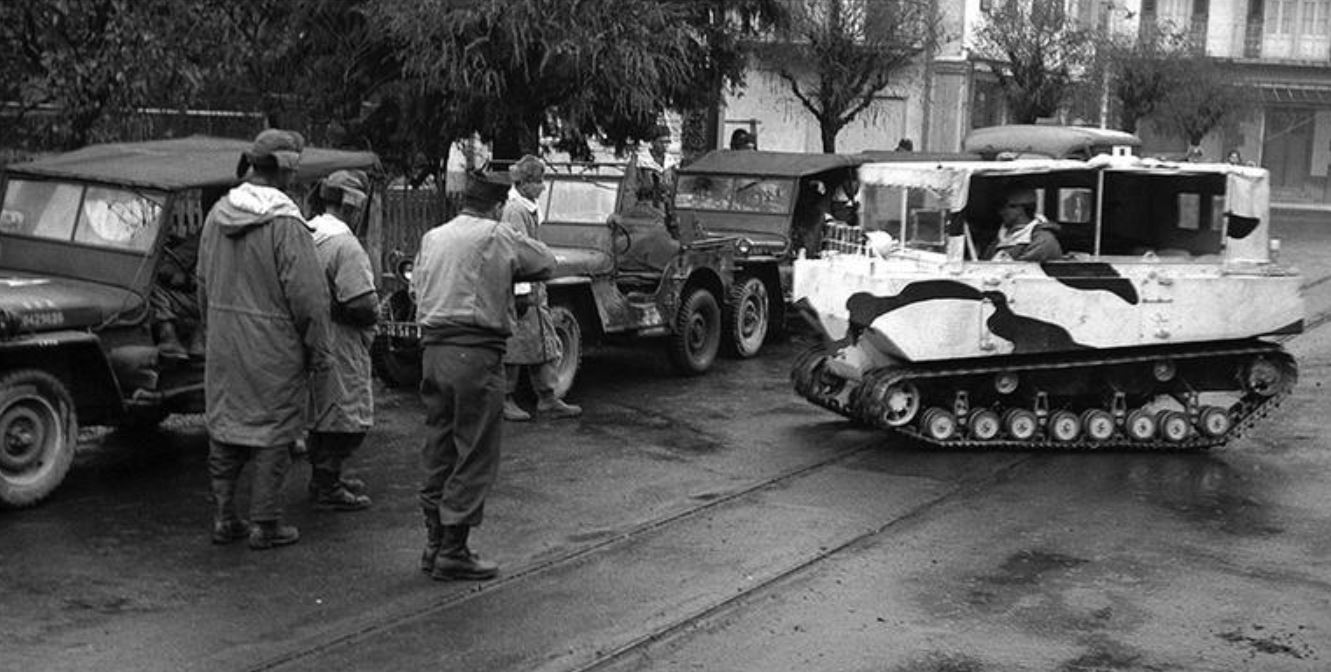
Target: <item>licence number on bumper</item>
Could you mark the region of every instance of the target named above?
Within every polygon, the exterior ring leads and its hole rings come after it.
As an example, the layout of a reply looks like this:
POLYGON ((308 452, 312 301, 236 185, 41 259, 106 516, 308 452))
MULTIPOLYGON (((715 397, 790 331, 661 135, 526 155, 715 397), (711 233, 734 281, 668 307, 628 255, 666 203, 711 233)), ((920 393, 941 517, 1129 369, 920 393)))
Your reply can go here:
POLYGON ((379 332, 387 337, 396 338, 419 339, 421 335, 420 325, 413 322, 381 322, 378 326, 379 332))

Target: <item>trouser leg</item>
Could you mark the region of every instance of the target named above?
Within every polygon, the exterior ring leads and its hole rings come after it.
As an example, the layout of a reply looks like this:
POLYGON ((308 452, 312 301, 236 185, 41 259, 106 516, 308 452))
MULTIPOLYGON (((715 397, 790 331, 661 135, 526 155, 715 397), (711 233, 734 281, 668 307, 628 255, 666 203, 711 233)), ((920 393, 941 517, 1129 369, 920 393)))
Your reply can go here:
POLYGON ((500 453, 502 418, 506 384, 500 353, 486 349, 435 345, 426 347, 423 364, 425 379, 422 384, 422 399, 426 407, 428 431, 423 451, 424 481, 421 491, 422 507, 437 508, 443 525, 479 525, 483 517, 484 502, 497 475, 500 453))
POLYGON ((210 486, 214 507, 214 516, 212 532, 212 541, 217 544, 224 544, 244 538, 248 533, 248 526, 238 515, 235 506, 235 498, 238 480, 242 469, 249 458, 250 448, 210 440, 208 462, 210 486))
POLYGON ((251 499, 251 519, 257 523, 264 522, 275 522, 281 519, 283 510, 281 498, 286 475, 291 465, 291 445, 279 445, 253 449, 254 471, 251 499))

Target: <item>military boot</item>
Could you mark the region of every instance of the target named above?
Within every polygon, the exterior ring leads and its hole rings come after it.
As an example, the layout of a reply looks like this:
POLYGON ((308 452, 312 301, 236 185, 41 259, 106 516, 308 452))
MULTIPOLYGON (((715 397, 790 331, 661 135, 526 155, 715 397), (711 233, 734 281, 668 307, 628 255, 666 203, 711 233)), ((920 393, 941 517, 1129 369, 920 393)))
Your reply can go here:
POLYGON ((212 544, 223 545, 244 539, 250 534, 250 526, 236 514, 234 506, 234 496, 236 485, 234 481, 219 479, 212 479, 211 486, 215 509, 211 538, 212 544))
POLYGON ((422 572, 429 574, 434 570, 435 562, 441 547, 444 533, 442 524, 439 519, 437 510, 422 509, 427 535, 427 542, 420 560, 420 567, 422 572))
POLYGON ((310 490, 314 509, 322 511, 354 511, 366 509, 371 505, 371 499, 367 496, 353 492, 344 484, 337 472, 320 469, 313 469, 310 490))
POLYGON ((582 407, 567 403, 552 394, 544 394, 538 402, 537 409, 538 413, 542 415, 553 419, 572 418, 582 415, 582 407))
POLYGON ((279 521, 256 521, 249 535, 248 546, 253 550, 265 550, 296 543, 300 537, 298 529, 293 526, 282 525, 279 521))
POLYGON ((478 556, 469 549, 467 543, 470 527, 466 525, 443 525, 442 530, 442 537, 440 549, 434 561, 431 577, 436 580, 446 581, 455 580, 486 580, 494 578, 498 575, 498 567, 496 563, 480 560, 478 556))
POLYGON ((531 414, 521 408, 511 396, 505 398, 503 409, 503 416, 505 420, 516 422, 531 421, 531 414))

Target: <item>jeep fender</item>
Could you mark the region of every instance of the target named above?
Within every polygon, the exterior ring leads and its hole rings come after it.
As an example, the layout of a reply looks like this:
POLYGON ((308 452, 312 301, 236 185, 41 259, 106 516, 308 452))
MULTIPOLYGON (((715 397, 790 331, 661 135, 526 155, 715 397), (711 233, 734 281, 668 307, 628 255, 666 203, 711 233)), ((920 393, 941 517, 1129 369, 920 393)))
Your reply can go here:
POLYGON ((43 371, 57 378, 70 391, 81 425, 113 424, 124 412, 119 386, 97 336, 85 331, 67 330, 24 335, 8 340, 0 340, 0 374, 22 368, 43 371))

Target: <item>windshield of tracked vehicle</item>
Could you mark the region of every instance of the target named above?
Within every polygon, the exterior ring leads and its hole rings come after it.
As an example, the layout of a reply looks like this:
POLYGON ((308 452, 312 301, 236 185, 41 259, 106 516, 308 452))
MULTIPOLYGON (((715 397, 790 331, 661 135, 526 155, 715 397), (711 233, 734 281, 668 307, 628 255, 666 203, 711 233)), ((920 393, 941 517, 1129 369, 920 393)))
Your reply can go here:
POLYGON ((150 250, 156 238, 166 198, 165 193, 141 192, 119 188, 50 181, 11 179, 7 184, 0 216, 0 234, 21 236, 138 252, 150 250))
POLYGON ((619 184, 618 180, 610 179, 595 179, 591 180, 551 180, 542 196, 540 205, 546 214, 545 222, 592 223, 605 223, 610 215, 614 214, 619 184))
POLYGON ((908 248, 942 252, 946 246, 946 232, 947 212, 937 195, 927 189, 865 184, 862 189, 861 222, 866 231, 878 230, 888 232, 896 242, 908 248))

